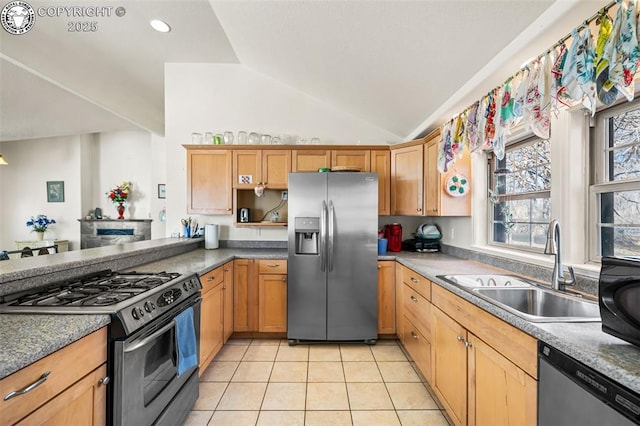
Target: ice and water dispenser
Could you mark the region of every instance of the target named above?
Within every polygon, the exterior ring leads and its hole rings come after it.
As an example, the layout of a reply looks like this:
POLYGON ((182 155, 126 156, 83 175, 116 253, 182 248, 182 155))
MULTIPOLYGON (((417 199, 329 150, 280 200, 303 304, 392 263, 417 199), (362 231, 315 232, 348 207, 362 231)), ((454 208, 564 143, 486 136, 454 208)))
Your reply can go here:
POLYGON ((296 217, 294 222, 295 230, 295 254, 301 254, 318 255, 318 247, 320 218, 316 217, 296 217))

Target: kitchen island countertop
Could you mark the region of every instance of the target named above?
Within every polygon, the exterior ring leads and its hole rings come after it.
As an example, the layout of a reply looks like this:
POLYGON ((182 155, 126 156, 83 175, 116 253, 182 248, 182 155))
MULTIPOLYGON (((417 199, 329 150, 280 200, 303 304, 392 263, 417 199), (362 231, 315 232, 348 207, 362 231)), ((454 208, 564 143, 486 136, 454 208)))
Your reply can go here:
MULTIPOLYGON (((412 269, 455 294, 533 336, 566 353, 581 362, 615 380, 635 392, 640 394, 640 349, 628 343, 602 332, 600 323, 531 323, 437 277, 444 274, 487 273, 513 274, 507 271, 477 262, 461 259, 441 253, 430 253, 426 254, 402 252, 380 256, 379 260, 394 260, 412 269)), ((2 314, 0 318, 0 334, 3 338, 0 347, 0 379, 13 372, 107 324, 109 320, 108 316, 90 315, 32 315, 2 314)), ((235 258, 287 259, 287 249, 228 249, 206 250, 198 248, 192 251, 128 268, 139 272, 163 270, 173 272, 203 274, 235 258)))

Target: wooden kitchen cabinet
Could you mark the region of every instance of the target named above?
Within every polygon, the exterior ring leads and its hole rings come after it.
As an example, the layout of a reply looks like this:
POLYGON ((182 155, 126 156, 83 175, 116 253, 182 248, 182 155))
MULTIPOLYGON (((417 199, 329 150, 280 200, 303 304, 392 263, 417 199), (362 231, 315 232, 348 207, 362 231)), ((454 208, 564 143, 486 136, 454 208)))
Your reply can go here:
POLYGON ((291 150, 233 150, 233 187, 240 189, 254 189, 259 183, 271 189, 287 189, 288 174, 291 170, 291 150))
POLYGON ((391 153, 387 150, 371 150, 371 172, 378 173, 378 215, 390 215, 391 209, 391 153))
POLYGON ((402 283, 402 313, 403 317, 402 341, 407 351, 424 377, 430 382, 432 376, 431 355, 431 310, 432 306, 430 300, 431 282, 414 271, 402 265, 396 265, 401 271, 399 277, 402 283))
POLYGON ((396 321, 396 334, 401 343, 405 346, 404 331, 404 294, 403 290, 404 286, 403 279, 404 266, 396 262, 395 273, 395 289, 396 321))
POLYGON ((395 275, 395 261, 378 261, 378 322, 377 331, 379 335, 384 334, 396 334, 396 322, 395 275))
POLYGON ((257 331, 258 327, 258 300, 257 277, 256 265, 253 259, 235 259, 234 264, 234 332, 248 332, 257 331))
POLYGON ((362 172, 371 172, 371 150, 331 150, 331 167, 350 167, 357 168, 362 172))
POLYGON ((234 264, 234 332, 286 332, 287 294, 287 260, 247 259, 235 259, 234 264))
POLYGON ((187 148, 187 212, 199 214, 232 214, 232 150, 215 150, 187 148))
POLYGON ((467 425, 467 349, 464 344, 467 340, 466 330, 436 307, 432 310, 433 336, 433 373, 431 385, 453 421, 457 425, 467 425))
POLYGON ((258 287, 259 289, 258 332, 287 332, 287 260, 258 260, 259 280, 258 287))
POLYGON ((401 215, 418 216, 423 215, 423 184, 424 180, 423 175, 423 144, 420 139, 420 143, 391 150, 391 215, 401 215))
POLYGON ((224 266, 221 266, 201 276, 200 279, 202 286, 202 298, 200 320, 200 327, 199 374, 202 375, 220 349, 222 348, 224 341, 224 294, 223 290, 224 274, 224 266))
POLYGON ((292 161, 291 172, 317 172, 319 168, 331 168, 331 150, 307 149, 296 149, 292 151, 292 161))
POLYGON ((469 424, 484 425, 536 425, 537 419, 537 394, 537 384, 535 380, 495 350, 471 333, 467 338, 472 350, 469 353, 469 369, 475 379, 470 382, 469 395, 469 424))
POLYGON ((437 163, 440 135, 440 130, 436 130, 426 137, 424 152, 425 193, 424 197, 425 201, 425 214, 428 216, 467 216, 471 215, 471 184, 468 185, 466 195, 458 197, 454 197, 448 194, 445 190, 445 185, 449 177, 453 174, 466 177, 466 179, 471 179, 471 164, 468 150, 465 150, 460 158, 457 158, 454 167, 446 173, 441 174, 437 168, 437 163))
POLYGON ((234 270, 233 261, 223 264, 223 300, 224 310, 223 329, 224 343, 226 343, 234 331, 233 323, 234 317, 234 270))
POLYGON ((535 425, 537 420, 536 412, 537 341, 532 337, 435 284, 432 288, 432 357, 433 376, 430 384, 455 425, 478 424, 514 424, 535 425))
POLYGON ((0 394, 4 396, 11 392, 23 389, 39 380, 46 371, 50 372, 45 381, 29 392, 4 401, 0 405, 0 425, 22 424, 26 425, 37 424, 64 425, 71 424, 94 425, 104 425, 106 421, 106 384, 107 332, 105 327, 59 350, 0 380, 0 394))

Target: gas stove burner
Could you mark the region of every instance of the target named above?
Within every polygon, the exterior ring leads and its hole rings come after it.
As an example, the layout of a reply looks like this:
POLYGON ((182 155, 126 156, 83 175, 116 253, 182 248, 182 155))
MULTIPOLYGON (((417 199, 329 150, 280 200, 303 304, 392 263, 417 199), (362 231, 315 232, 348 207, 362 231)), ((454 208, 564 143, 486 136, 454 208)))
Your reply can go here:
POLYGON ((112 294, 100 295, 80 303, 84 306, 107 306, 115 304, 127 299, 133 296, 133 294, 127 293, 110 293, 112 294))

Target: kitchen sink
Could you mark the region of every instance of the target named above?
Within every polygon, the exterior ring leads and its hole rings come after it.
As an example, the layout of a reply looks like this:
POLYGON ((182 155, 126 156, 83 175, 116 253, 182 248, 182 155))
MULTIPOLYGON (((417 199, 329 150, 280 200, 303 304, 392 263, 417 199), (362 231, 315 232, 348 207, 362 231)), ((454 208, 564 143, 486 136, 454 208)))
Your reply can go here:
POLYGON ((512 313, 532 322, 595 322, 600 321, 599 307, 597 303, 592 302, 538 287, 533 286, 528 288, 493 288, 483 287, 473 288, 471 291, 487 301, 491 302, 512 313))
POLYGON ((444 275, 439 277, 457 285, 470 288, 485 287, 520 287, 530 287, 534 285, 530 282, 516 276, 508 275, 486 274, 462 274, 460 275, 444 275))

